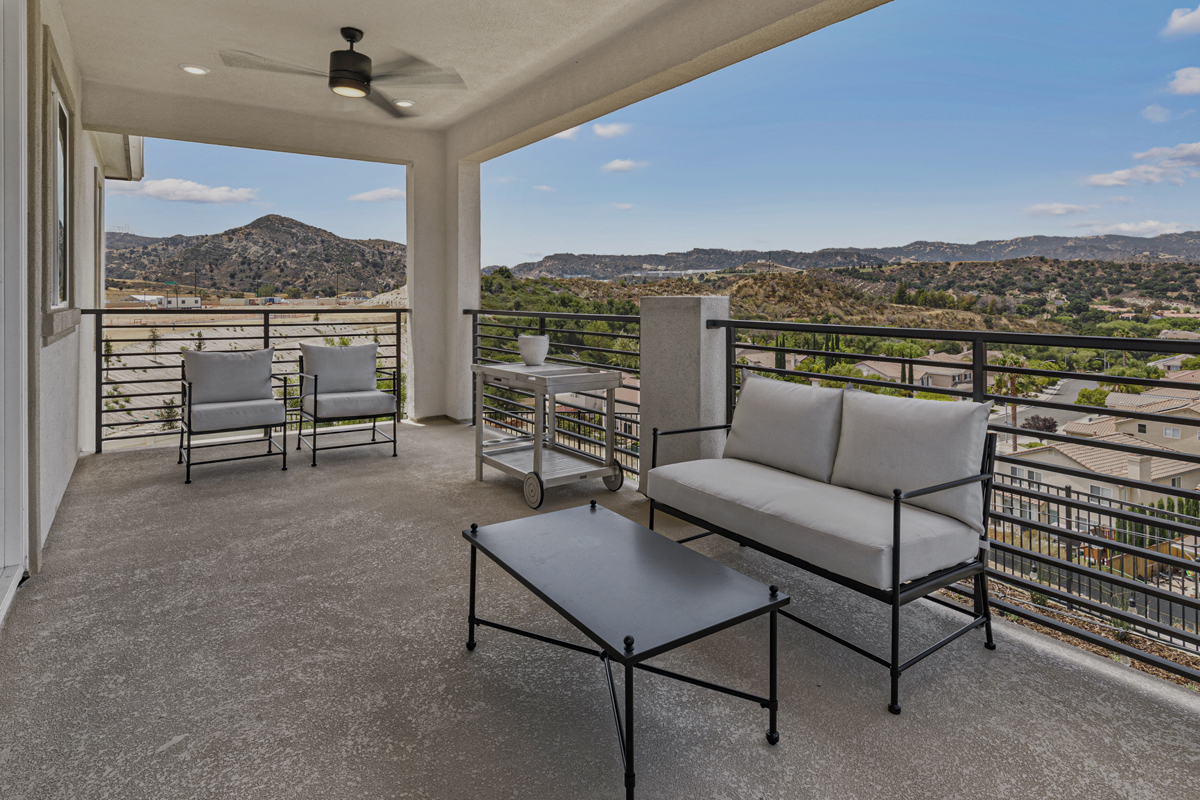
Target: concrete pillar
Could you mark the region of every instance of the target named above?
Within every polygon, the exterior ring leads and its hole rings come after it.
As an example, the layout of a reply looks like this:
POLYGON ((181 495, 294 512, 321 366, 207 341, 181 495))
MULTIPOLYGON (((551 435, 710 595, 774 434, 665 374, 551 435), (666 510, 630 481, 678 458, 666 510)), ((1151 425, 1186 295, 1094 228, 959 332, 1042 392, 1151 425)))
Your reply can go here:
MULTIPOLYGON (((726 421, 726 396, 725 329, 707 329, 708 319, 729 319, 730 301, 728 297, 700 296, 644 297, 641 302, 640 399, 642 476, 641 491, 645 491, 645 477, 650 465, 653 427, 665 430, 720 424, 726 421)), ((666 437, 659 441, 658 465, 696 459, 720 457, 725 439, 724 431, 666 437)))
MULTIPOLYGON (((1144 456, 1128 455, 1127 460, 1127 474, 1129 479, 1150 483, 1152 479, 1152 457, 1144 456)), ((1146 503, 1147 494, 1140 489, 1133 489, 1130 493, 1136 503, 1146 503)))
POLYGON ((408 252, 407 283, 409 288, 411 365, 409 373, 407 414, 418 419, 443 416, 459 420, 470 419, 470 318, 461 314, 464 308, 478 308, 480 280, 479 211, 479 164, 446 160, 444 148, 438 147, 433 158, 414 161, 407 169, 408 252))

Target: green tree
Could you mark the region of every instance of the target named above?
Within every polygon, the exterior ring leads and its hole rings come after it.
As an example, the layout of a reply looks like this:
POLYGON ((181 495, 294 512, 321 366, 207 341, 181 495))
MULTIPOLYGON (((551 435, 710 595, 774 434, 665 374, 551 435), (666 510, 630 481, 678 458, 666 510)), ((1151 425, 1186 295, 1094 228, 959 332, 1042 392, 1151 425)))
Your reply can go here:
POLYGON ((1075 403, 1076 405, 1093 406, 1102 408, 1106 407, 1106 398, 1110 392, 1104 388, 1088 389, 1085 388, 1080 391, 1075 403))
POLYGON ((256 297, 273 297, 276 293, 276 288, 274 284, 270 283, 260 283, 255 291, 256 297))
POLYGON ((161 339, 161 335, 156 327, 150 327, 148 334, 148 341, 152 355, 156 356, 157 352, 157 349, 161 339))

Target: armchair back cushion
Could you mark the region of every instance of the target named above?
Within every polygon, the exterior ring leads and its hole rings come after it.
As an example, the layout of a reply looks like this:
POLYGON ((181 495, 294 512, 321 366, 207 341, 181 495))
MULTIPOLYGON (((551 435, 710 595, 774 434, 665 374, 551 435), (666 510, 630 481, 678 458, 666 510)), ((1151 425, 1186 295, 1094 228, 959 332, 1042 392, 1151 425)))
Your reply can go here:
MULTIPOLYGON (((378 345, 373 343, 350 346, 327 346, 301 342, 300 345, 304 361, 304 372, 318 377, 317 387, 321 394, 377 390, 376 371, 376 360, 378 345)), ((313 394, 313 381, 303 380, 303 395, 313 394)))
MULTIPOLYGON (((979 474, 981 468, 991 403, 953 402, 900 398, 847 389, 843 394, 841 433, 831 480, 833 484, 890 498, 894 489, 911 491, 979 474)), ((977 483, 911 499, 904 502, 960 520, 978 532, 982 532, 983 498, 982 484, 977 483)))
POLYGON ((185 379, 191 383, 191 402, 195 405, 209 403, 219 403, 273 399, 271 380, 274 347, 260 350, 235 352, 216 352, 186 351, 182 354, 185 379))
POLYGON ((838 449, 842 412, 842 390, 773 380, 757 376, 748 376, 741 389, 723 456, 761 464, 819 481, 829 483, 838 449))

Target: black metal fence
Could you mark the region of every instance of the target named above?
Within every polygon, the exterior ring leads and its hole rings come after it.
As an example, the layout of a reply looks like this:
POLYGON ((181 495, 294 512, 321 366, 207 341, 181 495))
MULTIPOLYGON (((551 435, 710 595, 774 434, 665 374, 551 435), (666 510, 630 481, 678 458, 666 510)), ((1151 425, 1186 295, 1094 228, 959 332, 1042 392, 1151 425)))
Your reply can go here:
MULTIPOLYGON (((639 470, 640 411, 639 369, 640 318, 635 316, 513 311, 467 310, 472 319, 472 363, 483 364, 520 361, 516 338, 524 333, 549 336, 550 348, 547 363, 584 364, 623 373, 624 383, 618 391, 615 412, 615 446, 618 459, 629 474, 637 475, 639 470)), ((558 445, 584 454, 603 458, 605 447, 604 394, 582 392, 575 395, 556 397, 558 445)), ((532 434, 533 423, 532 392, 489 386, 484 393, 484 416, 487 426, 520 435, 532 434)))
POLYGON ((1200 343, 1187 341, 866 327, 742 320, 710 321, 710 327, 726 329, 729 420, 745 373, 924 398, 996 403, 989 428, 1001 436, 990 528, 990 578, 1027 593, 1033 603, 997 599, 996 608, 1197 681, 1200 673, 1168 655, 1200 653, 1200 409, 1200 381, 1153 376, 1148 370, 1102 370, 1125 352, 1139 361, 1158 355, 1200 354, 1200 343), (1068 420, 1088 413, 1093 422, 1077 422, 1072 432, 1028 418, 1033 411, 1068 420), (1130 645, 1130 637, 1143 637, 1167 648, 1167 658, 1130 645), (1080 387, 1115 394, 1112 402, 1096 393, 1084 398, 1099 405, 1083 407, 1072 397, 1080 387), (1103 354, 1094 366, 1087 361, 1094 353, 1103 354))
MULTIPOLYGON (((406 309, 340 308, 300 309, 278 306, 228 309, 92 309, 82 312, 93 317, 95 329, 95 450, 101 453, 106 442, 178 435, 181 404, 182 351, 191 350, 230 351, 275 347, 274 374, 290 374, 298 372, 299 341, 317 339, 329 344, 358 344, 372 342, 379 344, 379 366, 400 369, 401 398, 405 397, 401 345, 406 309)), ((288 422, 298 422, 293 411, 288 422)))

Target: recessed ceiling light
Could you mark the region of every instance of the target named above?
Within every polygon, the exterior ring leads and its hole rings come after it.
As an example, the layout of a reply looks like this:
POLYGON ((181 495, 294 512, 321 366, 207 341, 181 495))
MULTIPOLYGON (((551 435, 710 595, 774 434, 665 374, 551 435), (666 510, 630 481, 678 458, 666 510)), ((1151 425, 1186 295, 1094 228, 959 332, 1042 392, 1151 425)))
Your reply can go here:
POLYGON ((414 102, 409 100, 395 100, 394 103, 397 106, 405 108, 414 106, 414 102))
POLYGON ((210 69, 199 65, 191 64, 180 64, 181 69, 190 74, 195 75, 204 75, 209 73, 210 69))

